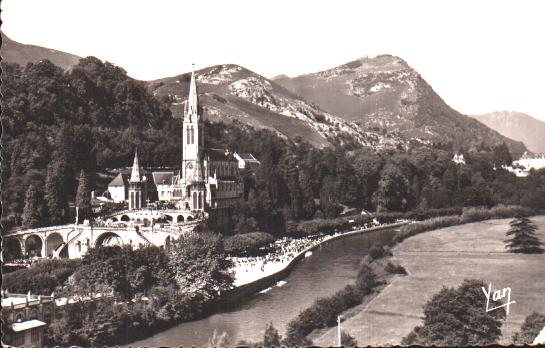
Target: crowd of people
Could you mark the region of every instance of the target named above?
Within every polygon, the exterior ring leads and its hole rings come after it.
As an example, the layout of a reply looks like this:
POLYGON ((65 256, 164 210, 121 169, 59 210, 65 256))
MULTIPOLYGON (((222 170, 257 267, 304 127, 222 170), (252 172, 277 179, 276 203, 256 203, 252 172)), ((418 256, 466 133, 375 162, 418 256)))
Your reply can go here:
POLYGON ((352 226, 353 227, 343 231, 335 230, 335 234, 322 234, 300 238, 291 238, 285 237, 274 242, 267 248, 270 252, 262 256, 240 257, 230 257, 230 260, 234 262, 234 266, 231 271, 235 278, 234 285, 238 286, 246 284, 275 273, 281 270, 285 267, 298 255, 304 251, 321 243, 324 241, 353 230, 367 229, 373 227, 377 227, 383 225, 379 222, 375 218, 372 223, 352 226))
POLYGON ((322 234, 320 235, 295 239, 286 237, 275 241, 270 247, 271 251, 267 254, 262 256, 242 257, 233 257, 229 258, 234 262, 233 272, 235 277, 235 286, 246 284, 279 271, 285 267, 298 255, 306 250, 315 246, 328 239, 340 234, 341 232, 330 235, 322 234))

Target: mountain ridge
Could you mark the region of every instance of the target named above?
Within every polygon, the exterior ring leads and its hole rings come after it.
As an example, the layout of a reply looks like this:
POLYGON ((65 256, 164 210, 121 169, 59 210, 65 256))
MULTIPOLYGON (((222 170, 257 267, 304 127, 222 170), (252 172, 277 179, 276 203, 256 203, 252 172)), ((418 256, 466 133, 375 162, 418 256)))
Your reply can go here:
POLYGON ((77 64, 82 57, 72 54, 57 50, 35 45, 29 45, 20 43, 11 39, 4 33, 0 32, 2 40, 2 46, 0 50, 2 60, 11 63, 16 63, 24 67, 28 62, 35 63, 40 61, 46 59, 65 70, 69 69, 73 66, 77 64))
MULTIPOLYGON (((481 142, 491 146, 505 141, 511 150, 517 155, 525 151, 524 144, 509 139, 474 119, 464 115, 449 107, 424 79, 401 58, 390 55, 380 55, 375 57, 364 57, 324 71, 292 77, 281 75, 268 79, 246 68, 233 64, 226 64, 203 68, 197 72, 200 97, 211 121, 231 122, 237 120, 258 128, 268 128, 285 137, 295 140, 302 139, 317 147, 323 147, 332 144, 347 144, 387 148, 429 145, 446 142, 455 147, 466 146, 475 147, 481 142)), ((79 61, 79 56, 39 46, 21 44, 12 40, 2 33, 2 54, 4 61, 22 64, 46 59, 66 70, 79 61)), ((181 116, 183 102, 187 95, 187 87, 190 73, 185 73, 149 81, 143 81, 156 96, 170 98, 172 114, 176 117, 181 116)))
POLYGON ((492 129, 507 137, 518 141, 522 141, 531 151, 539 153, 545 153, 545 122, 522 112, 510 111, 505 110, 503 111, 497 111, 490 113, 470 116, 492 129))
POLYGON ((424 79, 401 58, 390 55, 380 55, 375 57, 364 57, 327 70, 298 76, 291 78, 276 78, 276 82, 308 101, 317 105, 324 110, 348 121, 357 123, 361 128, 372 129, 383 129, 388 132, 397 132, 407 141, 415 140, 428 143, 443 142, 451 143, 455 147, 464 146, 474 148, 478 147, 480 142, 484 142, 488 145, 497 145, 505 141, 513 153, 520 154, 526 149, 522 143, 509 139, 469 117, 449 107, 424 79))

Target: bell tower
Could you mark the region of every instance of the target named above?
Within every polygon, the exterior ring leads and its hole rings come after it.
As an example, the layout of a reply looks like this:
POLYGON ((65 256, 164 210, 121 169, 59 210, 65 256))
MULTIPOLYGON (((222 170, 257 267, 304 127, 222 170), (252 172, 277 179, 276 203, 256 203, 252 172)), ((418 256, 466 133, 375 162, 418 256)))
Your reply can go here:
POLYGON ((189 204, 192 210, 204 210, 205 184, 205 179, 203 171, 204 130, 202 110, 199 108, 194 65, 191 77, 189 94, 184 110, 183 127, 183 135, 182 139, 183 143, 182 175, 185 186, 185 197, 189 198, 189 204))
POLYGON ((146 177, 140 175, 140 170, 138 160, 137 151, 135 151, 135 155, 132 168, 131 175, 129 179, 128 197, 129 203, 129 210, 135 210, 143 208, 146 204, 145 196, 146 192, 145 187, 146 181, 146 177))

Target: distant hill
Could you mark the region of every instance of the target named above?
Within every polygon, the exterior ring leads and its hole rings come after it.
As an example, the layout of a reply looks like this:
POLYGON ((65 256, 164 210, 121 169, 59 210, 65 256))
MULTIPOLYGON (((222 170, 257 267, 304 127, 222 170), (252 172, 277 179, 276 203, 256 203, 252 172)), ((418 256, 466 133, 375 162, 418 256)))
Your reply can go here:
POLYGON ((0 52, 3 61, 11 63, 16 63, 24 67, 29 62, 35 63, 45 59, 49 60, 54 64, 66 70, 78 63, 78 62, 81 57, 68 53, 60 51, 39 46, 22 44, 12 40, 3 33, 1 33, 2 41, 2 45, 0 52))
POLYGON ((499 111, 491 113, 471 116, 503 135, 514 140, 521 141, 527 146, 529 150, 539 153, 545 153, 545 122, 539 120, 533 117, 523 113, 511 111, 499 111))
POLYGON ((407 142, 430 143, 437 142, 450 143, 454 146, 476 147, 482 142, 488 145, 495 145, 505 141, 515 155, 521 154, 525 148, 523 144, 507 138, 471 118, 460 113, 448 106, 424 79, 402 59, 389 55, 382 55, 373 58, 365 57, 325 71, 303 75, 291 78, 282 76, 273 80, 293 93, 318 106, 327 112, 359 126, 360 130, 377 130, 397 134, 407 142))
MULTIPOLYGON (((296 141, 298 137, 318 147, 322 147, 335 142, 354 142, 364 145, 392 147, 403 141, 390 134, 386 136, 376 131, 363 130, 352 123, 326 112, 272 81, 243 67, 231 64, 213 66, 196 71, 199 96, 205 111, 205 117, 213 122, 218 121, 228 122, 238 120, 258 128, 266 128, 274 130, 284 136, 296 141)), ((170 96, 174 101, 171 110, 175 117, 182 117, 183 107, 188 92, 190 72, 175 76, 148 82, 149 89, 158 97, 170 96)))

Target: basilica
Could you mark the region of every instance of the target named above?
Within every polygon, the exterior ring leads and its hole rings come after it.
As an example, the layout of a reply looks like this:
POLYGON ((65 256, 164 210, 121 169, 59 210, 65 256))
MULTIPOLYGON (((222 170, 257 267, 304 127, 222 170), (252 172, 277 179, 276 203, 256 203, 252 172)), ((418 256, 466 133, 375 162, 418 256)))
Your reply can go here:
POLYGON ((174 171, 164 171, 146 172, 139 167, 137 153, 135 156, 131 173, 119 173, 108 186, 108 192, 111 200, 115 202, 128 202, 129 210, 141 209, 147 205, 153 192, 156 200, 174 203, 176 208, 196 212, 204 212, 210 209, 230 207, 243 199, 244 188, 239 172, 246 166, 254 168, 260 163, 250 154, 237 154, 224 149, 217 149, 205 148, 204 143, 205 134, 202 109, 199 104, 194 70, 191 77, 189 95, 184 109, 183 122, 183 153, 179 169, 174 171))

